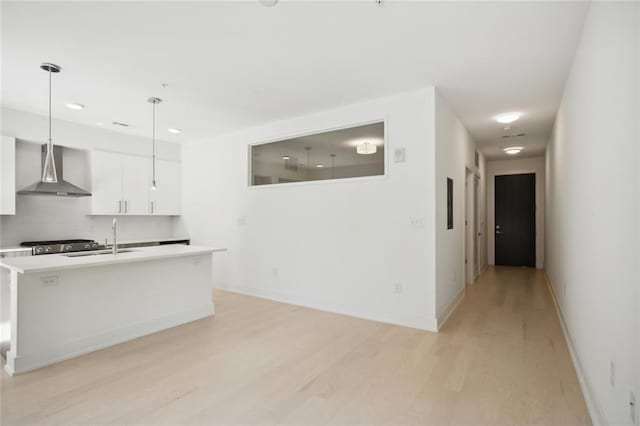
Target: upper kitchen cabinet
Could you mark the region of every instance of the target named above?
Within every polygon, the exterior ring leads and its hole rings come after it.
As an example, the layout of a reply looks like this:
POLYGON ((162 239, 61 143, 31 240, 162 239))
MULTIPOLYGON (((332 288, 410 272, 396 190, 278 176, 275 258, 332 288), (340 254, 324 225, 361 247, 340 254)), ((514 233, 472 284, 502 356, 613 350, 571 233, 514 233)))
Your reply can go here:
POLYGON ((150 187, 151 183, 152 163, 150 158, 146 157, 101 151, 93 151, 91 158, 92 181, 91 214, 96 215, 180 215, 180 163, 162 160, 156 160, 156 178, 158 182, 158 190, 152 191, 150 187))
POLYGON ((151 180, 149 177, 149 170, 151 166, 151 159, 137 156, 122 155, 122 188, 123 214, 136 215, 146 215, 151 213, 149 195, 151 180))
POLYGON ((91 164, 92 186, 91 209, 91 214, 103 215, 123 214, 122 177, 123 171, 123 159, 121 154, 97 151, 91 152, 91 164))
POLYGON ((150 213, 156 215, 180 215, 181 199, 181 182, 180 163, 162 160, 156 160, 156 178, 158 189, 149 191, 150 203, 150 213))
POLYGON ((0 144, 0 215, 15 215, 15 202, 16 198, 15 179, 16 172, 15 163, 15 138, 11 137, 2 136, 0 144))

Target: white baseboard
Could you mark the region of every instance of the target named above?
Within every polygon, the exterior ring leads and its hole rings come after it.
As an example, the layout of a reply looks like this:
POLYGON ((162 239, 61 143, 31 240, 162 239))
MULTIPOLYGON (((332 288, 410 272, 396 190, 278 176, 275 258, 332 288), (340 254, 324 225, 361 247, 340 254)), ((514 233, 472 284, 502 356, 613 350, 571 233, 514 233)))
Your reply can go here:
POLYGON ((382 312, 359 312, 330 302, 307 299, 296 295, 250 287, 229 286, 223 289, 223 290, 293 305, 301 306, 322 311, 344 315, 362 319, 418 329, 433 332, 437 332, 436 322, 435 318, 431 318, 424 316, 401 314, 382 312))
POLYGON ((592 423, 595 426, 607 424, 600 408, 591 390, 578 356, 559 304, 555 290, 545 270, 544 274, 548 288, 552 297, 555 309, 559 318, 562 329, 579 382, 592 423))
POLYGON ((54 347, 45 348, 37 353, 15 356, 12 348, 7 353, 5 370, 9 375, 19 374, 72 358, 166 329, 206 317, 214 315, 214 305, 210 303, 200 307, 162 317, 144 321, 95 335, 58 345, 54 347))
POLYGON ((437 317, 437 321, 436 325, 438 331, 441 330, 444 325, 449 318, 456 309, 463 299, 465 294, 465 289, 463 288, 447 307, 443 313, 437 317))

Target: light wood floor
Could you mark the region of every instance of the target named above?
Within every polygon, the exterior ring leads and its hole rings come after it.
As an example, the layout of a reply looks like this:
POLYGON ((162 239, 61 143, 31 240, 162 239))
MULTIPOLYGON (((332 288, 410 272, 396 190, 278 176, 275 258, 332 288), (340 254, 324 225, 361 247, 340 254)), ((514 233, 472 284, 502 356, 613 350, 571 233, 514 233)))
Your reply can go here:
POLYGON ((2 426, 48 424, 69 425, 140 424, 150 425, 265 424, 314 425, 318 424, 455 425, 590 424, 588 414, 543 274, 528 268, 489 268, 468 291, 465 298, 440 334, 436 334, 347 317, 225 292, 216 292, 216 318, 201 320, 16 377, 1 376, 2 426))

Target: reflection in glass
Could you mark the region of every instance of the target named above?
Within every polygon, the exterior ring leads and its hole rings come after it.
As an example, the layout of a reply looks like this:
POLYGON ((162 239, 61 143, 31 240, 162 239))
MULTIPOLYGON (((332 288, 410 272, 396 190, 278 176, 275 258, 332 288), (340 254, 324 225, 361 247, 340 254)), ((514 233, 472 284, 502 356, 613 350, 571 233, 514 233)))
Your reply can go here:
POLYGON ((338 179, 369 176, 385 175, 384 152, 385 148, 384 131, 384 122, 370 124, 309 135, 263 144, 251 146, 251 185, 265 185, 282 183, 338 179))

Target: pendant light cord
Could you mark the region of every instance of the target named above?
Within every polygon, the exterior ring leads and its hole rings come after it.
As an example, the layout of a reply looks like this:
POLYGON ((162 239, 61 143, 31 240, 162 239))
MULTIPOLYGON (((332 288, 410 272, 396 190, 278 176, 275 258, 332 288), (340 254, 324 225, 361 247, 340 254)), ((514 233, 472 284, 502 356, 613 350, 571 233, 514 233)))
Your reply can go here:
POLYGON ((156 162, 155 159, 156 156, 155 151, 155 114, 156 102, 154 102, 153 105, 153 119, 152 140, 152 147, 153 145, 152 154, 152 167, 153 183, 155 186, 155 176, 156 178, 155 169, 156 162))
POLYGON ((51 151, 52 148, 51 144, 52 138, 51 140, 52 124, 52 76, 51 69, 50 66, 48 71, 49 77, 49 128, 48 147, 51 151))

